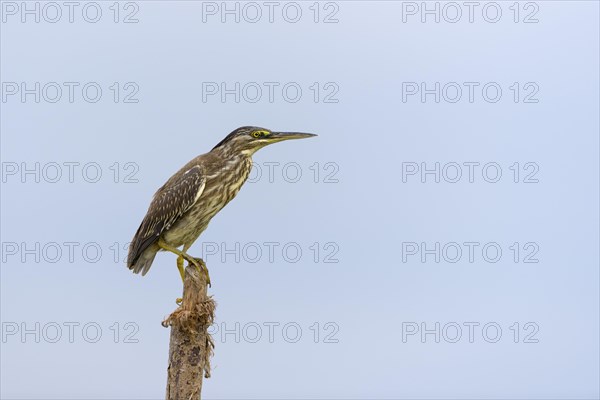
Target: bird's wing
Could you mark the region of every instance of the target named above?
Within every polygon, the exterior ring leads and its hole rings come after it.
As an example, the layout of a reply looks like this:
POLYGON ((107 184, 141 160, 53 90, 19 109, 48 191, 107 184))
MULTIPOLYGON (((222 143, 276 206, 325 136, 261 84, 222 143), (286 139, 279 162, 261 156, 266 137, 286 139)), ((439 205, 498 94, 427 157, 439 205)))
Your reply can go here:
POLYGON ((149 246, 155 243, 163 232, 168 229, 184 214, 189 210, 200 197, 204 189, 206 183, 206 179, 200 166, 197 165, 192 167, 179 176, 175 176, 171 179, 157 191, 152 200, 147 212, 130 245, 127 264, 131 270, 140 256, 149 246))

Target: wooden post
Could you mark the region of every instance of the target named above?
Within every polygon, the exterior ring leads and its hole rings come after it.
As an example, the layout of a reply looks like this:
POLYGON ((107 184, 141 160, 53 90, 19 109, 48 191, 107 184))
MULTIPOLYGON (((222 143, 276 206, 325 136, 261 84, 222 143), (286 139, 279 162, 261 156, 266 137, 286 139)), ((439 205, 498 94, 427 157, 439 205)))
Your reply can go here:
POLYGON ((194 266, 188 265, 185 270, 185 274, 182 305, 161 323, 164 327, 171 327, 169 350, 169 357, 166 396, 166 400, 197 400, 201 398, 202 380, 210 377, 210 358, 213 354, 214 344, 212 337, 208 334, 208 330, 214 319, 215 302, 212 298, 207 296, 207 287, 206 276, 198 271, 194 266))

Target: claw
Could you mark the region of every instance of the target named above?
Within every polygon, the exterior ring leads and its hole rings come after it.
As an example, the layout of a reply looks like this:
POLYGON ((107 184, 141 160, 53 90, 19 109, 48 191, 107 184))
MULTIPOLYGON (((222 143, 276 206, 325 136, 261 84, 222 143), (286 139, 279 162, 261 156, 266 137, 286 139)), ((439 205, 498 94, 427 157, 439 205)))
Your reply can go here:
POLYGON ((200 258, 193 258, 194 262, 192 263, 199 273, 204 273, 205 277, 206 277, 206 281, 209 287, 211 287, 211 282, 208 270, 204 261, 200 258))

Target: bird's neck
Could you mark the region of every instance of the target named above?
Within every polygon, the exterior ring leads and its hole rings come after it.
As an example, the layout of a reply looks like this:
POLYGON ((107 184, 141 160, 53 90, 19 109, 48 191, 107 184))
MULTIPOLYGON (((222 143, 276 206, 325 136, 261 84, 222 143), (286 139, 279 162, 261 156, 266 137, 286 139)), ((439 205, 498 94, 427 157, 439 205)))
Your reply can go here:
POLYGON ((245 150, 234 149, 227 147, 223 147, 221 148, 217 148, 212 150, 212 152, 215 152, 221 159, 230 161, 239 160, 251 159, 252 155, 259 149, 243 149, 245 150))
POLYGON ((242 151, 231 149, 225 148, 223 149, 214 149, 213 152, 217 153, 218 158, 224 165, 221 167, 227 169, 226 166, 238 165, 252 163, 252 156, 255 151, 250 151, 242 150, 242 151))

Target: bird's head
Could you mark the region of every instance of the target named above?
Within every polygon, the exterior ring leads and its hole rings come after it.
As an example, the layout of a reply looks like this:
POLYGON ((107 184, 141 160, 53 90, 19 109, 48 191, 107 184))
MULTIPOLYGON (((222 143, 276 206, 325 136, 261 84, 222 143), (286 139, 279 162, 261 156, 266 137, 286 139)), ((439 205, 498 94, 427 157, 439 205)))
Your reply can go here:
POLYGON ((261 148, 270 144, 286 140, 306 138, 316 136, 315 134, 295 132, 275 132, 264 128, 249 126, 245 126, 235 130, 228 135, 212 149, 218 149, 237 154, 242 154, 251 155, 261 148))

